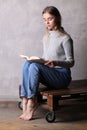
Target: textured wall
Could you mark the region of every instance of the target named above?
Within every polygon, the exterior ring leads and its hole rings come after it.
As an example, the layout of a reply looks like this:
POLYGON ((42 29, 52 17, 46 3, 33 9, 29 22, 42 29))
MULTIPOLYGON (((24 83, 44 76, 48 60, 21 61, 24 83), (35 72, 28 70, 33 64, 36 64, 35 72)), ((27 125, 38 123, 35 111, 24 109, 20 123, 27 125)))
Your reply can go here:
POLYGON ((87 8, 87 0, 0 0, 0 98, 8 98, 17 99, 18 97, 18 86, 21 82, 21 67, 23 60, 18 56, 21 54, 30 55, 28 56, 34 55, 41 56, 42 54, 42 43, 41 41, 45 30, 41 13, 44 7, 48 5, 53 5, 57 7, 60 11, 62 15, 62 19, 63 25, 66 31, 68 31, 71 35, 74 41, 75 58, 76 62, 74 67, 72 69, 72 78, 75 79, 87 79, 87 71, 86 67, 87 63, 86 53, 87 49, 87 14, 86 16, 87 8))

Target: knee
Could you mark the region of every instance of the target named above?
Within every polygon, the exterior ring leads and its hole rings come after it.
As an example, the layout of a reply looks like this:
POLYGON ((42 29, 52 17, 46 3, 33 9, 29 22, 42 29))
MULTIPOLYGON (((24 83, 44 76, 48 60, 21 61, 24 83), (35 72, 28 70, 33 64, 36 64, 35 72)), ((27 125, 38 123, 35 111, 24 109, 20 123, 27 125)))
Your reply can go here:
POLYGON ((32 62, 29 68, 29 69, 31 72, 35 71, 39 71, 39 67, 38 63, 33 62, 33 64, 32 62))
POLYGON ((23 70, 28 68, 28 67, 30 63, 27 61, 26 61, 22 64, 22 68, 23 70))

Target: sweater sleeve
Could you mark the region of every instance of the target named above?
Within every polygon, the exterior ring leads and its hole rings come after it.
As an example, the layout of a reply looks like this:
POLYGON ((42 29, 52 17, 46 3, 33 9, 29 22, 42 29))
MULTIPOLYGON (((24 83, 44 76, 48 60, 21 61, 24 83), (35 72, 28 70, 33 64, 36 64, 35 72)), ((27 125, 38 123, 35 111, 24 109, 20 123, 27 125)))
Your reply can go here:
POLYGON ((66 39, 68 38, 64 39, 63 43, 62 41, 62 46, 64 50, 65 54, 65 59, 67 60, 63 61, 57 61, 55 62, 57 66, 64 67, 68 67, 69 68, 74 66, 74 57, 73 44, 73 40, 70 38, 66 39))

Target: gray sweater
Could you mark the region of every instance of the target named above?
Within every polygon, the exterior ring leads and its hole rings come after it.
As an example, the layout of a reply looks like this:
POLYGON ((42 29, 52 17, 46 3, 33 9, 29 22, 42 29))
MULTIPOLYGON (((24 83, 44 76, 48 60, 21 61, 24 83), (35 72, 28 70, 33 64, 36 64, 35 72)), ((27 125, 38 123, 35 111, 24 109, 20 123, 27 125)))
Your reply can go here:
POLYGON ((46 36, 44 36, 43 41, 43 58, 46 60, 51 60, 56 61, 56 66, 61 67, 67 67, 69 68, 73 66, 74 65, 74 61, 73 46, 73 42, 70 36, 66 34, 59 36, 58 32, 56 31, 49 31, 49 35, 47 39, 46 36))

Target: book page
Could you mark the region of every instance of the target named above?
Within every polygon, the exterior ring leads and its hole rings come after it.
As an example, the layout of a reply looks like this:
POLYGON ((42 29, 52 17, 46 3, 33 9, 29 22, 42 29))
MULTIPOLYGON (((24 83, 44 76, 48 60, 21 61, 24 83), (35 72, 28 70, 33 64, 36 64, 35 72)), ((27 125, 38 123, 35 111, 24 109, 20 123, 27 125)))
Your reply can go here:
POLYGON ((25 55, 20 55, 20 57, 24 59, 29 61, 34 62, 44 63, 45 62, 44 59, 40 58, 41 57, 33 56, 29 57, 25 55))
POLYGON ((29 60, 30 58, 28 56, 24 55, 20 55, 20 57, 26 60, 29 60))

